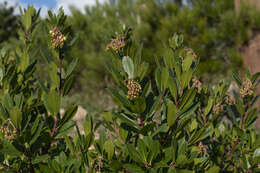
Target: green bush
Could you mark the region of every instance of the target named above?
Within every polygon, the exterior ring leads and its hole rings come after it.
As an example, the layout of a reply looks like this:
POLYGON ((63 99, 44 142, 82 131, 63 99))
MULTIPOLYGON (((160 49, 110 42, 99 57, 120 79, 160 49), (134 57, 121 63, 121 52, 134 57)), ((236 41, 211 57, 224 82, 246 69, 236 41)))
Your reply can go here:
POLYGON ((201 83, 195 74, 199 63, 199 59, 192 49, 183 46, 183 36, 175 34, 170 38, 165 55, 161 58, 155 58, 156 68, 152 67, 143 59, 142 48, 131 39, 131 30, 127 28, 121 33, 114 36, 107 46, 107 50, 112 55, 106 59, 106 67, 113 77, 115 82, 114 87, 108 89, 112 96, 117 106, 109 111, 103 112, 103 122, 94 122, 92 115, 86 115, 83 132, 80 131, 76 123, 71 120, 77 111, 77 106, 72 105, 66 110, 64 115, 60 115, 60 107, 63 97, 68 94, 74 83, 73 71, 78 60, 73 60, 66 68, 62 62, 66 61, 65 52, 70 50, 73 41, 70 31, 70 27, 66 25, 66 17, 61 9, 58 15, 49 12, 48 24, 49 32, 49 50, 53 52, 53 57, 45 56, 47 63, 45 69, 49 77, 48 81, 43 81, 37 78, 35 67, 37 62, 32 50, 34 37, 37 32, 36 27, 39 13, 29 6, 28 9, 21 12, 22 26, 20 32, 20 37, 24 44, 13 52, 6 52, 1 49, 1 66, 0 121, 2 125, 0 135, 0 171, 5 172, 89 172, 154 173, 165 173, 178 172, 182 173, 199 172, 215 173, 220 172, 243 172, 247 173, 260 171, 260 139, 255 127, 258 112, 254 105, 259 96, 255 95, 255 88, 260 82, 259 78, 260 73, 252 75, 247 73, 243 80, 233 72, 233 77, 237 88, 232 90, 228 82, 222 81, 214 86, 201 83), (75 126, 76 133, 68 135, 75 126))

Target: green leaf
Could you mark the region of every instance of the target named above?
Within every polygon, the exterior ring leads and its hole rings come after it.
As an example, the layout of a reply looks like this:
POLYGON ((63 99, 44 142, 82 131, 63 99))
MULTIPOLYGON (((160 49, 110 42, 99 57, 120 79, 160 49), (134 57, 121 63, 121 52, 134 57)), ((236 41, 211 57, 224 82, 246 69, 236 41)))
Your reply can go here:
POLYGON ((161 86, 162 86, 161 82, 162 83, 161 75, 161 71, 159 67, 157 67, 155 71, 155 79, 157 87, 159 90, 162 90, 161 86))
POLYGON ((142 81, 146 74, 149 68, 149 64, 145 62, 143 62, 140 66, 140 68, 138 70, 137 75, 140 79, 140 81, 142 81))
POLYGON ((194 144, 198 142, 199 141, 200 141, 209 135, 208 131, 210 130, 207 131, 205 128, 201 128, 201 129, 194 132, 193 133, 189 140, 189 144, 194 144))
POLYGON ((147 142, 146 143, 148 147, 149 145, 150 152, 149 156, 151 157, 148 157, 148 161, 149 163, 153 161, 154 161, 154 158, 155 160, 157 156, 160 152, 160 145, 158 141, 152 140, 152 138, 150 136, 145 139, 149 139, 145 141, 147 142))
POLYGON ((0 102, 0 116, 3 122, 4 121, 7 119, 8 119, 9 115, 8 113, 2 105, 0 102))
POLYGON ((105 121, 110 122, 112 123, 113 121, 113 117, 112 112, 104 112, 103 115, 105 121))
POLYGON ((124 130, 123 128, 119 128, 119 132, 121 139, 125 142, 127 138, 128 135, 128 131, 124 130))
POLYGON ((67 136, 64 136, 64 137, 66 144, 68 147, 71 153, 74 154, 75 150, 74 151, 74 146, 71 139, 67 136))
POLYGON ((56 64, 52 62, 51 62, 49 66, 49 76, 52 82, 52 88, 55 89, 59 87, 60 83, 59 74, 58 76, 59 71, 58 73, 58 68, 56 64))
POLYGON ((174 62, 175 60, 174 65, 174 66, 177 78, 179 82, 182 81, 181 74, 182 70, 181 72, 181 64, 178 59, 178 57, 174 57, 174 62))
POLYGON ((131 106, 131 110, 136 113, 141 113, 145 111, 146 107, 146 103, 145 98, 141 97, 139 97, 133 100, 133 105, 131 106))
POLYGON ((132 144, 128 144, 130 145, 127 145, 128 152, 131 158, 137 162, 142 163, 143 163, 143 160, 139 153, 140 152, 137 152, 135 148, 132 144))
POLYGON ((113 145, 112 141, 109 140, 105 142, 103 146, 104 150, 106 151, 108 155, 108 159, 111 160, 114 154, 114 143, 113 145))
POLYGON ((185 89, 188 85, 191 79, 193 74, 192 70, 188 70, 190 71, 186 71, 182 73, 181 78, 181 85, 182 89, 185 89))
POLYGON ((239 99, 236 99, 237 104, 235 105, 240 115, 243 115, 245 111, 244 106, 243 100, 241 98, 237 98, 239 99))
POLYGON ((85 118, 84 125, 84 129, 85 135, 87 135, 91 133, 93 129, 93 119, 92 118, 88 113, 85 118))
POLYGON ((1 155, 2 153, 7 155, 10 156, 14 156, 21 157, 22 153, 14 147, 14 145, 8 141, 6 140, 1 140, 0 153, 1 155))
POLYGON ((168 67, 173 68, 174 67, 173 64, 173 59, 174 55, 172 50, 171 49, 167 49, 165 53, 165 57, 166 63, 168 67))
POLYGON ((4 69, 0 68, 0 81, 1 83, 4 75, 3 70, 4 69))
POLYGON ((176 103, 177 100, 178 94, 178 92, 177 85, 175 79, 174 79, 170 77, 169 82, 169 86, 170 92, 173 97, 176 103))
POLYGON ((124 80, 120 74, 120 72, 116 69, 118 68, 116 68, 108 61, 106 61, 106 66, 109 72, 110 72, 116 83, 120 85, 122 82, 120 82, 124 80))
POLYGON ((174 168, 170 168, 167 173, 177 173, 176 169, 173 167, 174 168))
POLYGON ((214 100, 213 97, 209 97, 208 103, 206 107, 205 107, 203 111, 205 113, 203 114, 207 116, 211 109, 213 105, 214 100))
POLYGON ((183 169, 177 169, 177 173, 194 173, 194 171, 183 169))
POLYGON ((193 103, 186 107, 184 109, 177 113, 177 117, 184 118, 182 117, 187 117, 193 113, 198 107, 200 103, 199 102, 197 103, 193 103))
POLYGON ((167 67, 165 67, 162 69, 162 73, 161 76, 162 74, 161 81, 161 89, 164 90, 168 87, 168 84, 169 72, 167 67))
POLYGON ((138 123, 131 119, 125 115, 121 113, 114 113, 114 115, 120 119, 122 121, 135 128, 139 127, 138 126, 138 123))
POLYGON ((142 170, 143 169, 138 166, 134 164, 126 164, 125 163, 124 168, 131 172, 136 173, 144 173, 144 171, 142 170))
POLYGON ((69 93, 73 86, 75 82, 75 78, 76 79, 74 75, 73 75, 68 78, 70 79, 67 79, 64 85, 63 89, 62 93, 63 91, 62 95, 65 96, 69 93))
POLYGON ((17 107, 15 105, 15 108, 14 106, 10 112, 10 117, 12 121, 16 128, 20 129, 21 125, 22 118, 22 114, 21 110, 17 107))
POLYGON ((260 76, 260 72, 258 72, 254 74, 251 79, 253 85, 254 85, 256 81, 257 81, 260 76))
POLYGON ((76 66, 78 62, 78 58, 74 58, 73 60, 68 67, 66 71, 65 78, 65 79, 72 73, 76 66))
POLYGON ((31 134, 33 135, 35 132, 39 124, 41 117, 42 116, 38 115, 34 122, 32 127, 31 128, 31 134))
POLYGON ((191 131, 195 130, 198 126, 197 120, 195 119, 193 119, 191 123, 190 129, 191 131))
POLYGON ((40 79, 37 79, 38 83, 39 83, 42 90, 46 93, 50 92, 49 91, 48 89, 40 79))
POLYGON ((37 130, 34 134, 29 144, 30 145, 31 145, 37 140, 40 135, 44 124, 42 122, 37 128, 37 130))
POLYGON ((24 98, 22 94, 18 94, 14 96, 14 101, 16 106, 20 109, 22 109, 22 105, 23 101, 24 98))
POLYGON ((206 173, 218 173, 220 170, 221 169, 217 166, 213 166, 215 167, 211 167, 206 173))
POLYGON ((31 9, 30 8, 32 7, 28 7, 26 12, 25 12, 24 16, 22 16, 23 21, 22 19, 23 23, 23 24, 26 30, 28 31, 31 26, 32 22, 31 9))
POLYGON ((130 79, 133 79, 134 77, 134 66, 133 62, 131 58, 127 56, 124 56, 122 62, 123 67, 125 71, 128 75, 129 80, 130 79))
POLYGON ((91 132, 85 136, 85 144, 84 142, 85 147, 89 148, 92 144, 94 141, 94 136, 93 132, 91 132))
POLYGON ((71 120, 69 121, 62 126, 58 129, 56 134, 55 135, 55 139, 61 138, 65 135, 68 135, 74 127, 75 126, 75 122, 71 120))
POLYGON ((4 94, 4 105, 3 105, 7 110, 11 110, 14 105, 14 103, 12 99, 9 94, 4 94))
POLYGON ((242 86, 242 83, 240 79, 236 73, 234 72, 232 72, 232 76, 235 81, 239 87, 242 86))
POLYGON ((137 146, 138 150, 139 153, 142 158, 143 161, 146 162, 147 162, 147 157, 148 151, 146 147, 146 145, 142 139, 139 139, 138 142, 137 146))
POLYGON ((130 107, 131 105, 130 101, 125 97, 123 96, 115 90, 110 88, 108 90, 119 103, 127 107, 130 107))
POLYGON ((61 100, 59 95, 58 95, 56 91, 52 91, 48 93, 44 98, 44 104, 47 110, 54 116, 55 116, 59 113, 60 109, 61 100))
POLYGON ((193 57, 190 53, 188 56, 187 54, 187 58, 186 56, 183 63, 183 71, 188 71, 192 63, 193 57))
POLYGON ((251 125, 254 124, 254 121, 255 123, 258 117, 258 112, 256 108, 251 110, 250 110, 246 117, 246 118, 244 123, 246 128, 247 128, 251 125))
POLYGON ((37 63, 37 60, 36 60, 32 63, 25 69, 24 76, 25 79, 29 78, 33 73, 35 71, 35 67, 37 63))
POLYGON ((78 106, 74 105, 70 107, 66 110, 66 111, 64 115, 60 121, 58 123, 58 127, 62 126, 63 125, 72 119, 75 115, 78 109, 78 106))
POLYGON ((43 49, 42 48, 40 52, 42 57, 45 58, 48 64, 50 63, 52 59, 46 51, 46 50, 43 49))
POLYGON ((254 151, 253 158, 258 157, 260 157, 260 148, 258 148, 254 151))
POLYGON ((182 109, 186 107, 191 103, 192 103, 196 95, 196 90, 192 88, 190 89, 185 91, 183 95, 180 103, 179 104, 179 108, 182 109))
POLYGON ((20 64, 19 68, 20 66, 20 71, 25 72, 25 71, 29 65, 29 55, 28 54, 24 54, 20 57, 20 59, 21 57, 20 62, 19 66, 20 64))
POLYGON ((137 54, 136 63, 138 67, 141 63, 142 57, 143 43, 141 43, 138 47, 137 54))
POLYGON ((51 156, 47 154, 43 154, 45 155, 37 156, 33 161, 32 159, 32 164, 37 164, 43 162, 41 163, 46 163, 50 157, 51 156))
POLYGON ((169 100, 167 107, 167 122, 169 127, 171 127, 174 123, 177 117, 177 110, 175 105, 170 101, 169 100))

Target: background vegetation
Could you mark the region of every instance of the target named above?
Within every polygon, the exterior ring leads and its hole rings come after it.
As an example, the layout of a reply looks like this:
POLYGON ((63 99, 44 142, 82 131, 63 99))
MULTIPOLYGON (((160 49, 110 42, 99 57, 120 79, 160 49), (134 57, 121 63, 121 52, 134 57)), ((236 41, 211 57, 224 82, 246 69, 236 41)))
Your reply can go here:
MULTIPOLYGON (((239 53, 239 47, 247 42, 253 35, 251 31, 257 30, 260 26, 260 14, 253 9, 245 6, 238 15, 235 11, 234 2, 223 0, 190 0, 186 1, 180 0, 130 0, 126 1, 120 0, 85 8, 85 14, 73 8, 67 22, 71 25, 71 29, 77 38, 75 45, 66 55, 67 59, 79 58, 79 64, 77 67, 76 83, 73 92, 74 96, 64 101, 63 105, 65 106, 72 102, 78 102, 90 111, 96 111, 110 106, 111 102, 104 89, 107 84, 111 83, 111 77, 105 68, 105 61, 109 55, 104 51, 106 46, 114 32, 122 30, 124 27, 129 26, 133 29, 133 39, 143 44, 144 49, 143 53, 144 59, 153 66, 155 63, 155 56, 163 56, 165 53, 165 43, 170 36, 174 33, 180 33, 184 35, 185 44, 193 49, 197 54, 200 59, 200 64, 196 73, 201 77, 202 81, 210 81, 214 83, 216 79, 223 78, 233 70, 239 70, 242 66, 242 59, 239 53), (99 96, 105 96, 104 100, 100 101, 99 96), (93 104, 93 99, 97 101, 93 104)), ((8 8, 2 4, 0 11, 1 27, 0 35, 1 41, 0 45, 12 47, 21 44, 18 40, 17 28, 20 17, 13 14, 13 8, 8 8)), ((40 52, 43 57, 53 54, 45 50, 46 44, 46 34, 47 29, 43 17, 42 23, 38 26, 41 34, 38 34, 36 41, 38 45, 35 50, 40 52)), ((46 76, 42 70, 46 63, 42 58, 38 57, 41 62, 37 71, 42 76, 46 76)))

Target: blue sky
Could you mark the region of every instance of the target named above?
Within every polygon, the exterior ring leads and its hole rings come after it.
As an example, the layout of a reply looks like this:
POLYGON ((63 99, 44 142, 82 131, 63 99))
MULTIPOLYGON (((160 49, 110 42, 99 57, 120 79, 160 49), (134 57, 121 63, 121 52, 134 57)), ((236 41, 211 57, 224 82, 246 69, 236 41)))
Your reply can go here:
POLYGON ((19 0, 20 3, 32 5, 43 6, 49 6, 47 7, 55 8, 57 3, 55 0, 19 0))
MULTIPOLYGON (((24 8, 29 5, 33 5, 36 9, 41 8, 41 16, 44 17, 48 14, 47 13, 48 9, 52 9, 53 11, 57 11, 62 6, 65 12, 65 13, 69 15, 70 13, 69 7, 72 6, 73 6, 84 12, 84 8, 86 5, 91 6, 95 5, 96 4, 96 0, 0 0, 0 3, 7 1, 10 6, 12 6, 16 5, 24 8)), ((101 3, 108 1, 109 0, 97 0, 101 3)), ((17 7, 15 10, 15 13, 19 14, 19 11, 17 7)))

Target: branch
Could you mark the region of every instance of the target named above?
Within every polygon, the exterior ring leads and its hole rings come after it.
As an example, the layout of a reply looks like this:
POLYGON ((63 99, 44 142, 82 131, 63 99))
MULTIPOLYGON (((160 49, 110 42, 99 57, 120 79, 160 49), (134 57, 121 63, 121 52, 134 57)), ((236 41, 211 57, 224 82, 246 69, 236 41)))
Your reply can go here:
POLYGON ((59 92, 59 96, 61 96, 62 86, 62 53, 60 48, 59 51, 59 75, 60 81, 59 92))

